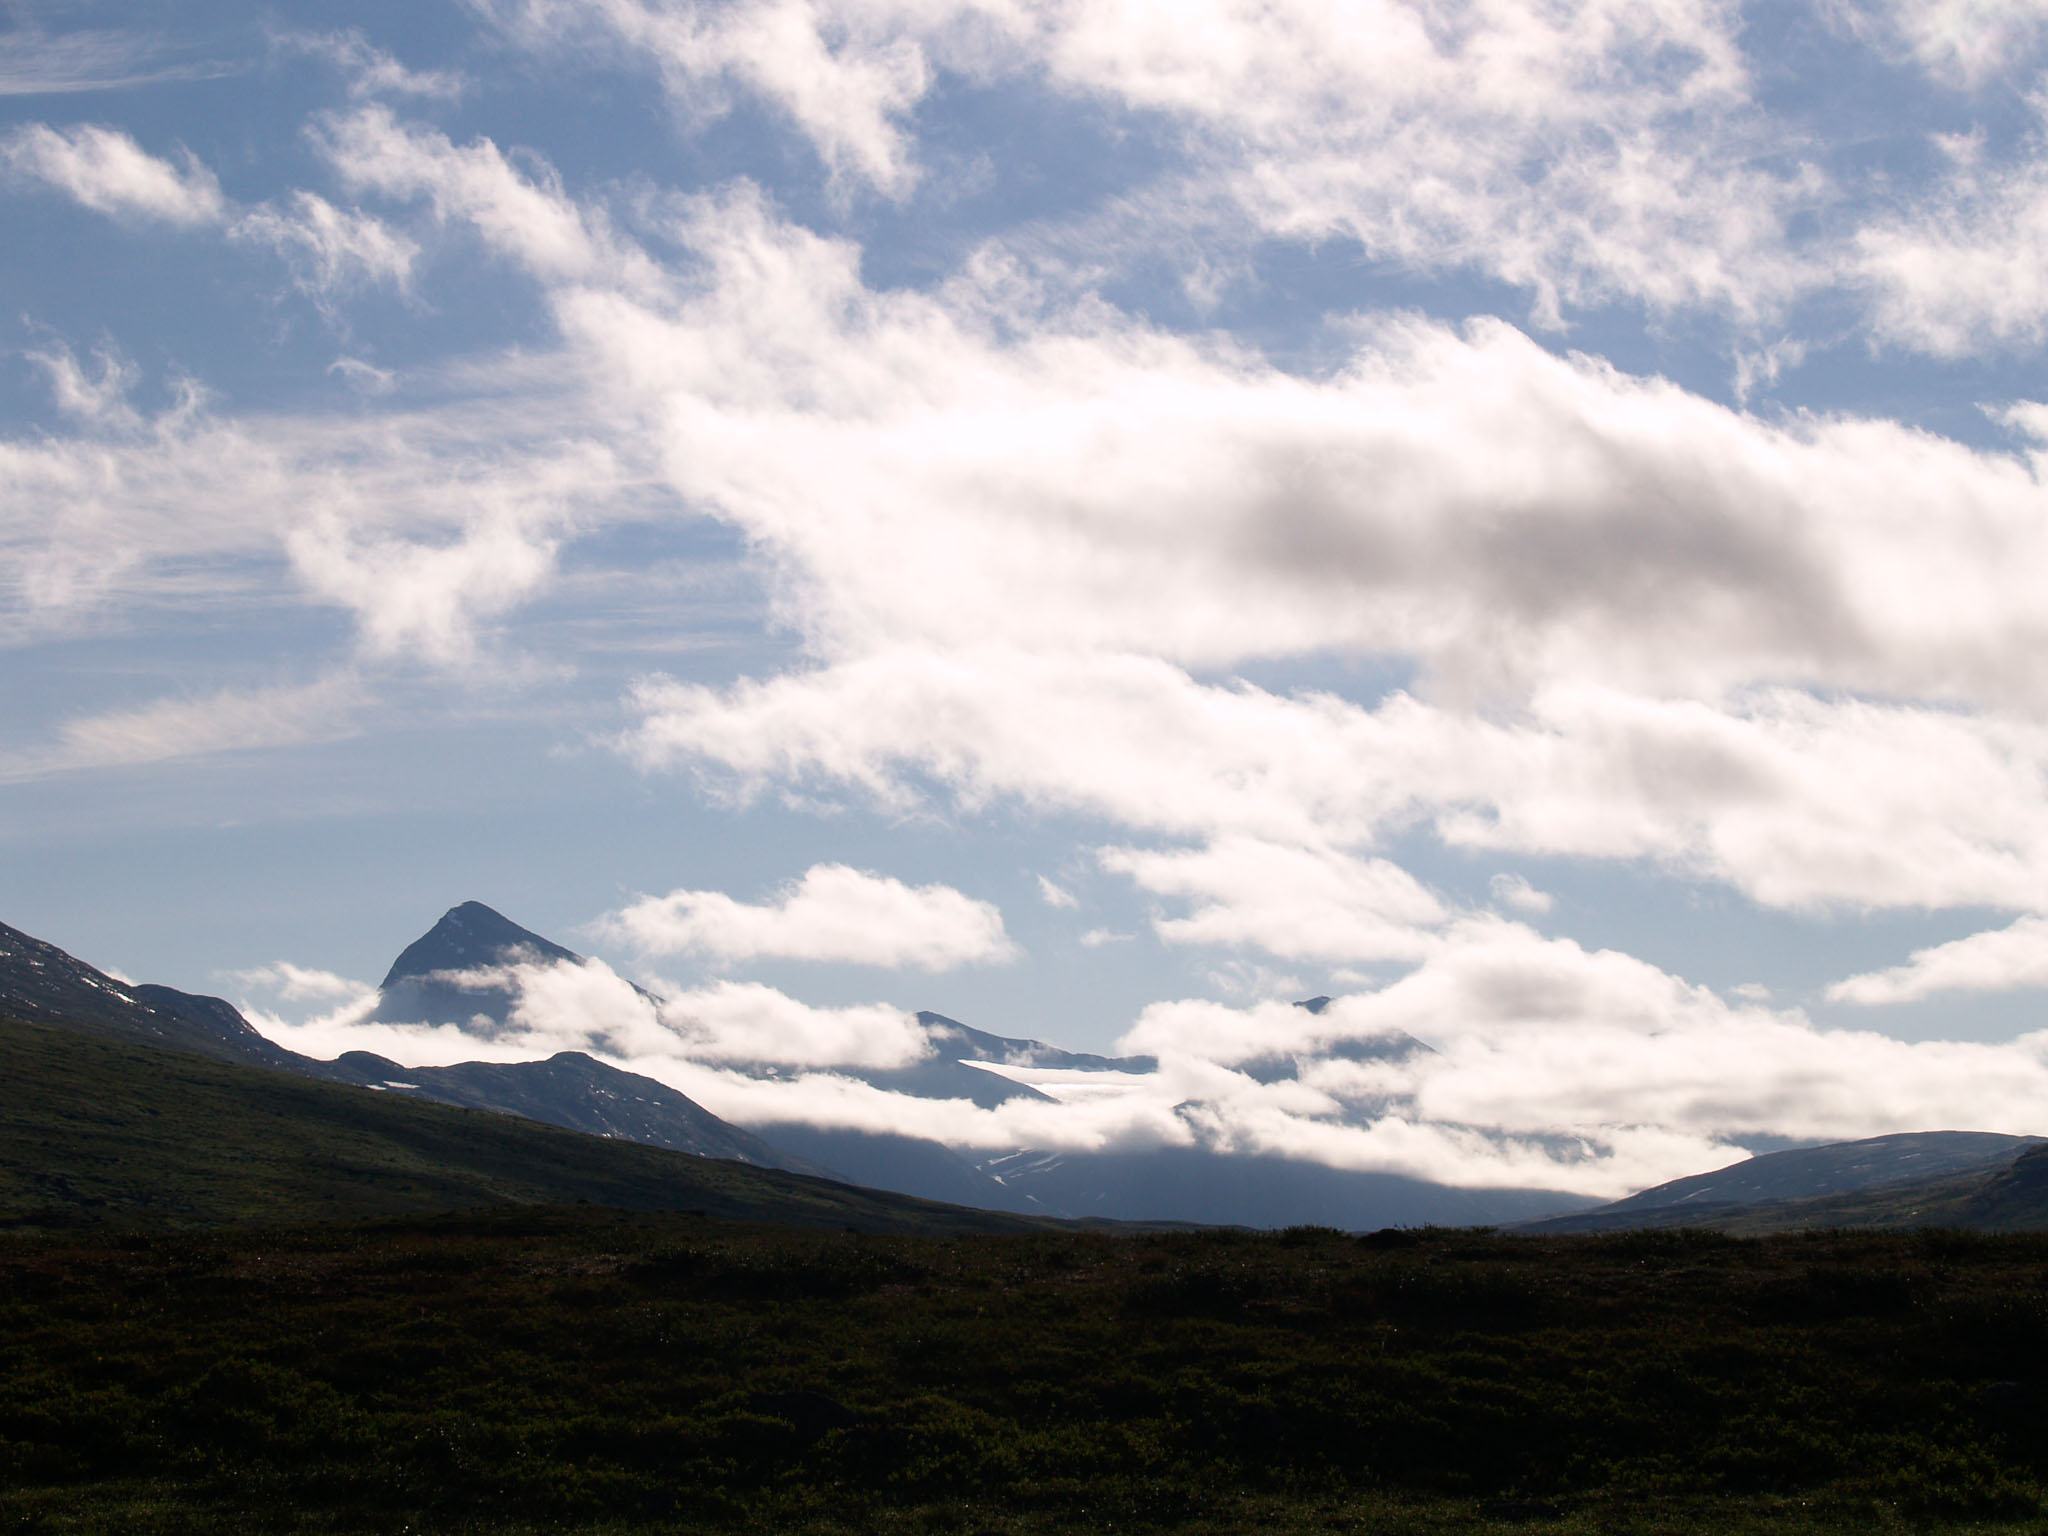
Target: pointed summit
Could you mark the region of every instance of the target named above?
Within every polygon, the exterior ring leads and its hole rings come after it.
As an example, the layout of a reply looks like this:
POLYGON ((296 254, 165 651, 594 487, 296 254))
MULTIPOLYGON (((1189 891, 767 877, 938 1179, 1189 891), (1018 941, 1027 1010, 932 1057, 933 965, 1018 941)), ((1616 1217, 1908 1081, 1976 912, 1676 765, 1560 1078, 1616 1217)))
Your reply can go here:
POLYGON ((370 1018, 386 1022, 504 1026, 515 1000, 511 990, 502 984, 455 979, 454 973, 477 971, 522 961, 581 962, 580 955, 516 924, 481 902, 468 901, 450 909, 429 931, 402 951, 382 982, 380 1002, 370 1018))
POLYGON ((387 990, 403 980, 423 978, 436 972, 472 969, 504 963, 513 951, 529 951, 542 959, 580 962, 581 956, 516 924, 485 904, 471 900, 450 908, 432 928, 398 956, 380 986, 387 990))

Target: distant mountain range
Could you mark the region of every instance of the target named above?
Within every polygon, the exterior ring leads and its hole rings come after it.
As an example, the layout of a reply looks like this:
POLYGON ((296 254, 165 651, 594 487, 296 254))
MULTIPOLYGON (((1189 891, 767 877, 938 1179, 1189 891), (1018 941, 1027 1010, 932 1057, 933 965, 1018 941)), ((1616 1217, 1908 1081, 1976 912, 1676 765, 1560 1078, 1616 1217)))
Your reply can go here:
MULTIPOLYGON (((1592 1202, 1550 1190, 1462 1190, 1396 1176, 1184 1147, 1078 1154, 1025 1147, 966 1153, 922 1137, 778 1122, 748 1129, 728 1123, 669 1086, 573 1051, 532 1062, 416 1067, 361 1051, 320 1062, 266 1040, 224 999, 120 982, 52 946, 0 924, 0 1011, 391 1094, 504 1113, 601 1136, 836 1179, 859 1186, 1020 1215, 1252 1225, 1321 1224, 1360 1230, 1406 1224, 1466 1225, 1511 1221, 1582 1208, 1592 1202)), ((474 901, 455 906, 397 957, 383 981, 372 1019, 459 1025, 487 1035, 507 1025, 517 999, 503 973, 514 963, 581 963, 577 953, 474 901)), ((931 1047, 922 1059, 904 1068, 834 1067, 835 1073, 920 1100, 964 1100, 984 1108, 1046 1094, 988 1067, 1050 1069, 1073 1073, 1149 1073, 1155 1061, 1068 1051, 1037 1040, 993 1035, 934 1012, 915 1016, 931 1047)), ((1404 1036, 1360 1048, 1392 1056, 1429 1048, 1404 1036)), ((1290 1057, 1251 1064, 1265 1081, 1293 1074, 1290 1057)))
POLYGON ((1741 1235, 1841 1226, 1870 1227, 1950 1226, 1991 1229, 2048 1227, 2048 1143, 2038 1137, 1947 1131, 1899 1134, 1766 1154, 1714 1171, 1669 1182, 1592 1210, 1526 1224, 1521 1230, 1552 1233, 1708 1227, 1741 1235))
MULTIPOLYGON (((1313 1223, 1356 1230, 1422 1225, 1511 1225, 1530 1231, 1592 1231, 1661 1226, 1721 1226, 1740 1231, 1835 1223, 1912 1224, 1925 1212, 1966 1224, 2031 1224, 2027 1178, 2048 1174, 2034 1139, 1946 1131, 1774 1153, 1604 1205, 1552 1190, 1464 1190, 1407 1178, 1191 1146, 1076 1153, 1027 1147, 967 1152, 916 1136, 787 1123, 744 1127, 728 1123, 670 1086, 573 1051, 531 1062, 415 1067, 362 1051, 320 1062, 264 1039, 226 1000, 115 980, 46 943, 0 924, 0 1015, 151 1047, 176 1049, 402 1099, 494 1112, 601 1137, 1018 1216, 1279 1226, 1313 1223), (2003 1194, 1982 1187, 2004 1177, 2003 1194)), ((517 999, 505 972, 514 963, 581 963, 581 956, 476 902, 461 903, 405 949, 385 976, 372 1018, 457 1025, 486 1035, 506 1026, 517 999)), ((1070 1074, 1144 1074, 1155 1061, 1069 1052, 1037 1040, 997 1036, 928 1011, 915 1016, 931 1048, 919 1062, 895 1069, 836 1066, 832 1072, 917 1100, 964 1100, 985 1108, 1043 1093, 997 1069, 1048 1069, 1070 1074)), ((1405 1035, 1346 1044, 1346 1055, 1397 1058, 1430 1047, 1405 1035)), ((1246 1067, 1262 1082, 1294 1074, 1294 1059, 1279 1054, 1246 1067)), ((1327 998, 1299 1005, 1318 1012, 1327 998)))
MULTIPOLYGON (((513 1064, 473 1063, 441 1068, 408 1067, 362 1051, 324 1062, 288 1050, 266 1039, 224 1000, 157 986, 124 984, 42 941, 0 923, 0 1015, 85 1028, 102 1034, 211 1055, 224 1060, 466 1107, 507 1113, 578 1131, 764 1167, 821 1171, 709 1113, 667 1085, 608 1066, 583 1053, 564 1052, 545 1061, 513 1064)), ((398 984, 429 976, 447 952, 445 929, 479 925, 483 913, 504 927, 489 934, 493 954, 510 945, 548 944, 472 902, 449 913, 429 936, 407 950, 416 969, 393 968, 398 984)))

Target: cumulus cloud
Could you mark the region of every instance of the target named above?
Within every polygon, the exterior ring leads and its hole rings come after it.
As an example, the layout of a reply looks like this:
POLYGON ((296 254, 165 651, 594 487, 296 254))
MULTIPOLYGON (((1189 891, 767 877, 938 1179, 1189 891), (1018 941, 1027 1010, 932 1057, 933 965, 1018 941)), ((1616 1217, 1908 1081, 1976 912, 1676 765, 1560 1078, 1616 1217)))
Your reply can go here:
POLYGON ((1179 850, 1103 849, 1099 856, 1104 867, 1129 876, 1142 890, 1189 900, 1195 908, 1188 916, 1155 918, 1154 931, 1168 943, 1254 946, 1285 959, 1377 960, 1418 958, 1429 946, 1427 930, 1448 917, 1443 904, 1414 877, 1385 859, 1360 857, 1329 848, 1288 846, 1240 836, 1222 836, 1202 848, 1179 850))
POLYGON ((613 361, 631 394, 660 400, 666 463, 680 493, 728 518, 790 560, 804 623, 831 651, 872 650, 894 638, 939 644, 1137 651, 1209 668, 1323 649, 1418 657, 1438 683, 1476 690, 1559 675, 1669 692, 1707 693, 1764 677, 1914 696, 2035 700, 2033 576, 2048 558, 2032 464, 1871 420, 1814 418, 1769 423, 1589 358, 1558 358, 1497 321, 1460 330, 1402 316, 1362 324, 1349 359, 1325 377, 1290 376, 1253 355, 1162 332, 1097 305, 1040 311, 993 268, 936 293, 876 292, 861 282, 858 250, 786 224, 745 191, 699 204, 683 233, 702 261, 699 286, 670 309, 588 296, 563 310, 571 334, 613 361))
POLYGON ((911 1065, 931 1054, 932 1045, 912 1015, 884 1004, 825 1009, 802 1004, 773 989, 757 984, 727 982, 678 994, 661 1009, 680 1040, 680 1053, 697 1060, 772 1063, 819 1067, 842 1066, 893 1069, 911 1065))
POLYGON ((1000 798, 1107 818, 1131 829, 1203 841, 1242 837, 1298 847, 1356 844, 1423 823, 1452 845, 1528 854, 1658 861, 1786 909, 1984 905, 2031 908, 2048 873, 2048 809, 2038 788, 2048 763, 2048 731, 2012 719, 1765 691, 1723 706, 1582 689, 1545 691, 1512 719, 1491 719, 1399 693, 1370 708, 1329 696, 1202 685, 1168 664, 1125 657, 1071 658, 974 651, 937 656, 894 650, 832 668, 724 689, 650 682, 636 696, 644 718, 628 746, 645 764, 715 764, 752 781, 842 786, 900 805, 936 781, 969 806, 1000 798))
POLYGON ((563 319, 635 395, 659 398, 667 471, 679 495, 728 519, 774 555, 818 665, 721 689, 648 680, 626 748, 643 764, 723 769, 744 786, 835 784, 900 808, 938 784, 969 806, 1000 796, 1207 844, 1229 836, 1352 853, 1417 822, 1474 848, 1665 861, 1779 905, 2032 904, 2044 845, 2036 588, 2048 558, 2038 466, 1867 419, 1764 421, 1586 359, 1559 359, 1497 324, 1458 331, 1405 319, 1365 329, 1350 363, 1319 379, 1284 375, 1253 357, 1168 336, 1107 310, 1020 312, 998 273, 933 294, 870 291, 852 249, 788 227, 747 194, 706 202, 686 230, 704 265, 698 284, 666 309, 587 295, 563 319), (1310 691, 1286 696, 1191 673, 1323 650, 1416 658, 1424 686, 1368 704, 1310 691))
POLYGON ((1155 1004, 1120 1043, 1122 1050, 1187 1053, 1224 1064, 1289 1050, 1317 1063, 1303 1075, 1307 1085, 1366 1111, 1362 1125, 1341 1114, 1288 1139, 1274 1121, 1250 1145, 1273 1152, 1321 1145, 1321 1160, 1343 1162, 1400 1135, 1483 1138, 1496 1149, 1484 1155, 1468 1144, 1466 1158, 1501 1168, 1532 1159, 1551 1163, 1541 1181, 1594 1190, 1648 1177, 1649 1165, 1675 1153, 1695 1171, 1713 1154, 1760 1134, 1847 1138, 1935 1126, 1969 1126, 2028 1134, 2048 1063, 2048 1033, 1994 1046, 1901 1042, 1876 1034, 1815 1029, 1801 1014, 1735 1006, 1631 957, 1542 938, 1518 926, 1480 918, 1461 924, 1416 971, 1379 991, 1340 998, 1316 1016, 1275 1002, 1241 1010, 1204 1002, 1155 1004), (1383 1040, 1396 1031, 1427 1036, 1436 1050, 1356 1059, 1317 1055, 1344 1040, 1383 1040))
POLYGON ((1555 906, 1555 898, 1549 893, 1533 887, 1525 877, 1518 874, 1502 873, 1493 876, 1488 886, 1495 901, 1518 911, 1535 914, 1547 913, 1555 906))
POLYGON ((2004 929, 1987 931, 1914 952, 1908 964, 1843 979, 1828 988, 1829 1000, 1867 1005, 1913 1002, 1946 992, 2000 992, 2048 986, 2048 919, 2028 915, 2004 929))
POLYGON ((997 907, 940 884, 912 887, 896 879, 835 864, 819 864, 783 888, 766 904, 745 904, 717 891, 676 890, 662 897, 646 897, 601 920, 599 932, 646 955, 693 953, 720 961, 778 958, 942 971, 966 964, 1008 960, 1017 955, 997 907))
POLYGON ((61 130, 39 123, 22 127, 0 141, 0 162, 18 178, 36 180, 68 195, 83 206, 111 217, 160 222, 189 227, 216 224, 224 217, 225 201, 214 173, 186 151, 180 151, 178 164, 147 153, 126 132, 92 123, 61 130))

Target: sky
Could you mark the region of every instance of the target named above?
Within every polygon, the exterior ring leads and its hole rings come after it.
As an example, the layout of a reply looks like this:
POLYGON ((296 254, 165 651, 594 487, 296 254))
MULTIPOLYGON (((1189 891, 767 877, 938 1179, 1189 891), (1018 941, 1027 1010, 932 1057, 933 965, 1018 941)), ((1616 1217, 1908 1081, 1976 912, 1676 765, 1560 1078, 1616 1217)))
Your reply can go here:
POLYGON ((955 1142, 1105 1144, 1197 1134, 1172 1106, 1199 1100, 1218 1144, 1450 1179, 1618 1192, 1774 1142, 1924 1128, 2047 1131, 2048 843, 2048 5, 2017 0, 1463 0, 488 0, 335 6, 7 0, 0 19, 0 918, 119 974, 227 996, 303 1046, 378 1043, 403 1060, 578 1044, 671 1079, 722 1114, 888 1124, 903 1111, 830 1070, 922 1048, 907 1011, 1162 1064, 1142 1092, 1071 1095, 1044 1123, 933 1122, 955 1142), (575 977, 522 977, 527 1034, 482 1042, 364 1022, 367 993, 402 946, 467 898, 594 957, 575 977), (1397 1028, 1435 1047, 1395 1081, 1342 1047, 1397 1028), (1317 1064, 1284 1092, 1239 1070, 1274 1050, 1317 1064), (718 1065, 751 1053, 794 1073, 776 1093, 718 1065), (669 1001, 621 1023, 627 978, 669 1001))

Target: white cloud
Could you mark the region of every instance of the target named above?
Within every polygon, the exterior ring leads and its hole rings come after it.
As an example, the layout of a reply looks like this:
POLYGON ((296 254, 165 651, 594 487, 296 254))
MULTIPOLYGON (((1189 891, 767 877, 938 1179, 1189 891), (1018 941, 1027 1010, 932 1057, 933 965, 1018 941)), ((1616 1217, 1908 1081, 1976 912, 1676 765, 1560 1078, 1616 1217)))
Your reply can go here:
POLYGON ((1897 214, 1872 220, 1856 234, 1854 259, 1859 277, 1873 291, 1873 324, 1879 338, 1953 359, 2004 347, 2037 346, 2048 334, 2048 167, 2043 158, 2048 149, 2048 94, 2035 98, 2036 125, 2019 155, 2011 161, 1992 161, 1979 138, 1965 136, 1942 140, 1952 168, 1935 189, 1897 214))
POLYGON ((209 604, 292 591, 353 612, 367 653, 460 665, 475 658, 481 630, 543 585, 560 541, 599 508, 645 510, 644 485, 601 440, 613 427, 593 414, 572 369, 493 369, 464 392, 442 387, 432 401, 406 413, 221 415, 190 388, 165 411, 145 417, 128 402, 137 370, 109 353, 91 371, 60 346, 37 353, 78 433, 0 437, 0 640, 125 621, 156 606, 209 604))
POLYGON ((388 394, 396 387, 398 376, 394 370, 380 368, 364 359, 351 356, 339 356, 328 366, 327 373, 339 376, 353 389, 365 395, 376 396, 388 394))
POLYGON ((58 343, 47 348, 28 351, 26 357, 45 371, 56 407, 63 415, 93 426, 127 428, 137 425, 140 419, 128 398, 140 379, 140 371, 132 361, 105 343, 94 351, 92 368, 82 364, 69 346, 58 343))
POLYGON ((1236 1007, 1196 999, 1148 1006, 1119 1048, 1160 1057, 1153 1073, 1098 1073, 1002 1066, 1051 1100, 1012 1100, 991 1110, 877 1090, 833 1068, 894 1068, 924 1058, 934 1043, 909 1014, 886 1006, 814 1009, 765 987, 725 982, 654 1003, 600 963, 510 966, 491 973, 516 993, 511 1028, 487 1040, 457 1029, 361 1024, 362 1003, 299 1026, 258 1016, 273 1038, 320 1055, 366 1048, 409 1064, 518 1059, 577 1048, 671 1084, 720 1116, 764 1127, 790 1121, 917 1135, 972 1149, 1200 1145, 1468 1185, 1552 1187, 1607 1197, 1741 1156, 1745 1138, 1777 1134, 1843 1139, 1939 1125, 2030 1133, 2048 1080, 2048 1032, 2001 1045, 1909 1044, 1862 1032, 1818 1030, 1798 1013, 1736 1006, 1629 956, 1544 938, 1499 918, 1460 919, 1416 971, 1380 990, 1338 998, 1317 1015, 1277 1000, 1236 1007), (1298 1075, 1260 1082, 1238 1065, 1293 1055, 1298 1075), (1384 1048, 1401 1034, 1427 1034, 1435 1050, 1384 1048))
POLYGON ((1537 914, 1550 912, 1555 904, 1555 899, 1550 893, 1534 888, 1524 876, 1511 873, 1498 873, 1491 878, 1489 887, 1495 901, 1522 912, 1537 914))
POLYGON ((885 194, 902 196, 917 175, 909 137, 916 107, 944 69, 975 82, 1008 77, 1116 108, 1135 131, 1163 128, 1181 150, 1185 172, 1134 198, 1132 224, 1184 234, 1192 218, 1212 248, 1245 228, 1307 240, 1352 235, 1376 258, 1435 272, 1464 266, 1533 290, 1540 312, 1555 319, 1559 303, 1631 297, 1658 307, 1704 304, 1748 313, 1769 310, 1806 280, 1785 242, 1786 216, 1822 195, 1813 170, 1767 171, 1733 10, 1708 0, 1641 6, 1607 0, 1469 7, 1455 14, 1408 0, 1335 8, 1310 0, 1196 0, 1166 8, 1138 0, 750 0, 718 6, 626 0, 532 0, 499 8, 500 20, 531 47, 559 53, 565 39, 601 33, 655 61, 684 112, 703 115, 707 88, 729 81, 783 108, 836 174, 857 174, 885 194))
MULTIPOLYGON (((1707 1156, 1762 1133, 1844 1139, 1941 1125, 2030 1133, 2048 1077, 2048 1033, 1997 1046, 1900 1042, 1876 1034, 1818 1030, 1798 1014, 1736 1007, 1628 956, 1582 949, 1497 920, 1473 920, 1412 974, 1374 993, 1340 998, 1317 1016, 1275 1002, 1240 1010, 1201 1001, 1152 1005, 1118 1048, 1193 1055, 1227 1064, 1280 1050, 1310 1057, 1344 1038, 1373 1039, 1398 1031, 1426 1036, 1438 1049, 1394 1059, 1327 1060, 1306 1075, 1311 1086, 1367 1110, 1366 1123, 1294 1127, 1270 1121, 1246 1149, 1286 1150, 1346 1164, 1399 1131, 1437 1138, 1477 1137, 1494 1150, 1468 1145, 1456 1160, 1504 1171, 1524 1157, 1551 1164, 1529 1182, 1600 1192, 1710 1166, 1707 1156), (1650 1173, 1669 1156, 1671 1172, 1650 1173)), ((1410 1169, 1443 1178, 1446 1163, 1425 1164, 1410 1169)))
POLYGON ((1979 903, 2025 908, 2038 899, 2047 843, 2037 591, 2048 574, 2048 502, 2035 463, 1867 420, 1762 421, 1589 360, 1555 358, 1499 325, 1459 333, 1407 319, 1365 328, 1350 362, 1320 379, 1285 376, 1252 357, 1167 336, 1099 307, 1039 311, 993 268, 934 295, 867 290, 853 250, 779 224, 751 196, 702 203, 685 232, 705 263, 697 285, 664 309, 587 293, 561 310, 572 337, 612 361, 623 400, 658 399, 667 470, 680 497, 737 525, 773 560, 816 665, 721 690, 649 680, 627 748, 645 765, 724 770, 741 787, 844 788, 902 808, 937 786, 969 807, 1000 796, 1201 844, 1228 837, 1347 851, 1419 821, 1460 845, 1584 857, 1657 859, 1781 906, 1979 903), (1320 693, 1283 696, 1189 673, 1322 650, 1416 659, 1421 685, 1368 706, 1320 693))
POLYGON ((93 769, 133 766, 223 752, 274 749, 341 739, 356 734, 367 695, 358 680, 350 674, 335 674, 312 684, 256 689, 224 689, 205 696, 158 699, 142 706, 74 717, 59 724, 51 741, 0 754, 0 782, 13 782, 93 769))
POLYGON ((1908 964, 1848 978, 1829 986, 1829 1000, 1867 1005, 1913 1002, 1946 992, 2000 992, 2048 986, 2048 919, 2027 915, 2004 929, 1983 932, 1914 952, 1908 964))
POLYGON ((146 84, 216 78, 233 72, 233 67, 214 62, 178 58, 157 30, 78 29, 52 34, 43 32, 29 15, 16 14, 4 56, 0 56, 0 97, 122 90, 146 84))
POLYGON ((323 301, 358 285, 386 283, 404 292, 408 287, 419 250, 414 241, 360 210, 341 210, 312 193, 297 189, 282 204, 264 203, 242 215, 228 230, 232 238, 271 246, 290 266, 299 289, 323 301))
POLYGON ((372 45, 358 28, 322 33, 280 33, 273 36, 277 46, 329 61, 347 77, 349 94, 357 99, 393 95, 446 101, 459 98, 468 83, 460 73, 447 70, 411 70, 389 53, 372 45))
POLYGON ((216 176, 188 152, 181 151, 181 165, 148 154, 126 132, 87 123, 63 131, 38 122, 21 128, 0 141, 0 161, 18 177, 35 179, 63 192, 87 208, 114 218, 136 218, 186 226, 211 225, 223 218, 225 204, 216 176))
POLYGON ((1436 683, 1476 694, 1556 675, 1659 691, 1706 693, 1764 678, 1898 694, 2035 701, 2042 686, 2028 656, 2037 577, 2048 563, 2041 482, 2029 464, 1872 420, 1809 418, 1771 424, 1586 358, 1558 359, 1497 322, 1459 332, 1409 317, 1363 322, 1345 365, 1318 379, 1287 375, 1252 356, 1157 331, 1097 305, 1042 312, 995 267, 933 294, 868 290, 854 249, 787 226, 742 192, 699 205, 683 233, 702 257, 701 285, 670 310, 585 294, 561 310, 571 336, 611 361, 624 397, 660 401, 665 458, 679 493, 731 520, 791 563, 791 595, 818 647, 839 654, 905 642, 1068 651, 1128 649, 1208 668, 1323 649, 1418 658, 1436 683))
POLYGON ((1001 651, 889 651, 828 669, 720 690, 661 682, 642 687, 636 701, 645 718, 629 744, 642 763, 718 765, 748 781, 851 788, 901 806, 934 781, 969 807, 998 798, 1105 818, 1134 830, 1207 841, 1244 836, 1283 846, 1355 845, 1421 821, 1456 846, 1536 855, 1656 860, 1780 907, 2034 906, 2048 876, 2048 730, 2009 719, 1766 691, 1721 707, 1592 689, 1548 689, 1509 719, 1490 719, 1398 694, 1369 709, 1337 698, 1201 685, 1169 664, 1126 657, 1058 658, 1001 651))
POLYGON ((2038 0, 1877 0, 1866 10, 1848 12, 1857 31, 1912 58, 1937 80, 1956 88, 1977 89, 2000 75, 2021 69, 2031 62, 2048 21, 2048 8, 2038 0))
MULTIPOLYGON (((915 183, 918 174, 903 124, 933 78, 920 39, 906 30, 900 8, 889 5, 856 6, 811 0, 736 0, 716 5, 615 0, 563 3, 559 0, 517 0, 494 7, 501 24, 535 50, 559 54, 565 42, 601 31, 653 59, 678 106, 698 121, 720 115, 728 86, 755 92, 786 112, 836 177, 855 177, 889 196, 903 196, 915 183)), ((939 25, 970 8, 942 3, 922 8, 939 25)))
POLYGON ((1155 894, 1183 897, 1195 904, 1189 916, 1154 919, 1154 931, 1168 943, 1253 946, 1285 959, 1370 960, 1419 957, 1429 946, 1427 931, 1449 915, 1439 900, 1407 872, 1383 858, 1363 858, 1326 847, 1294 847, 1241 836, 1221 836, 1199 849, 1163 851, 1108 847, 1098 854, 1104 867, 1129 876, 1141 888, 1155 894))
POLYGON ((467 222, 488 245, 545 282, 615 282, 643 288, 660 286, 656 268, 637 247, 617 236, 599 210, 582 208, 565 192, 552 168, 530 156, 531 174, 524 174, 494 142, 484 138, 460 147, 439 131, 400 121, 386 105, 373 103, 320 119, 314 139, 338 175, 353 189, 396 199, 425 199, 440 219, 467 222))
POLYGON ((1435 271, 1464 265, 1533 291, 1539 314, 1555 315, 1558 304, 1627 296, 1657 307, 1704 305, 1767 312, 1803 281, 1784 235, 1786 216, 1822 192, 1812 170, 1766 171, 1749 123, 1752 99, 1734 11, 1711 2, 1634 6, 1596 0, 1553 6, 1499 4, 1448 15, 1430 6, 1385 0, 1356 11, 1296 0, 1276 5, 1227 0, 1164 8, 1133 4, 1048 6, 1041 44, 1055 78, 1068 86, 1167 117, 1197 135, 1195 190, 1220 183, 1262 230, 1301 239, 1350 234, 1375 258, 1435 271))
POLYGON ((288 961, 278 961, 268 965, 229 972, 229 977, 240 985, 267 991, 286 1001, 345 999, 358 1002, 377 989, 327 970, 300 966, 288 961))
POLYGON ((1072 893, 1043 875, 1038 875, 1037 880, 1041 898, 1046 905, 1055 909, 1072 910, 1078 908, 1080 902, 1072 893))
POLYGON ((326 1050, 373 1049, 413 1065, 442 1064, 484 1054, 495 1060, 531 1059, 564 1050, 584 1050, 672 1081, 657 1064, 686 1059, 698 1065, 738 1063, 772 1069, 901 1068, 929 1056, 932 1044, 914 1015, 884 1004, 816 1008, 760 984, 723 981, 688 990, 669 988, 658 998, 625 980, 599 959, 578 962, 522 961, 448 974, 450 981, 474 989, 503 989, 512 1000, 506 1025, 488 1033, 423 1024, 359 1022, 368 1005, 347 1007, 297 1028, 296 1041, 317 1040, 326 1050))
POLYGON ((769 903, 750 905, 715 891, 676 890, 663 897, 646 897, 600 921, 600 932, 647 955, 694 953, 723 961, 778 958, 943 971, 967 964, 1009 960, 1017 955, 997 907, 940 884, 911 887, 896 879, 833 864, 819 864, 781 889, 769 903))
MULTIPOLYGON (((402 535, 364 534, 341 515, 317 515, 284 537, 294 567, 313 594, 356 612, 366 649, 380 657, 415 656, 443 665, 463 663, 474 655, 478 625, 533 593, 552 570, 556 543, 546 522, 536 522, 521 505, 477 507, 456 536, 436 543, 402 535)), ((584 479, 571 470, 571 481, 584 479)))
POLYGON ((884 1005, 826 1008, 811 1007, 759 984, 726 982, 678 994, 662 1006, 662 1016, 679 1038, 678 1052, 696 1060, 719 1062, 760 1062, 818 1067, 842 1066, 890 1069, 912 1065, 930 1054, 931 1044, 912 1014, 884 1005))

